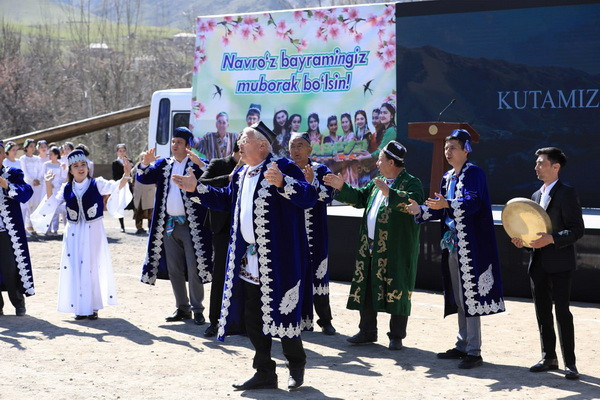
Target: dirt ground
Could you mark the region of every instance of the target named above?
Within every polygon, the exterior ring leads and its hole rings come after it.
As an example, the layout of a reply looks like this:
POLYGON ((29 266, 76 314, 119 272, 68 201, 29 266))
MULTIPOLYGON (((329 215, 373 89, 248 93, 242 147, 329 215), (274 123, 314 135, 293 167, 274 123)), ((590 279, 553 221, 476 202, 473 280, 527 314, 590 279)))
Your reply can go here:
MULTIPOLYGON (((438 293, 418 291, 413 294, 413 313, 409 319, 408 334, 401 351, 389 351, 387 335, 388 317, 381 313, 379 317, 379 342, 370 345, 350 346, 345 339, 357 332, 358 312, 346 310, 345 303, 349 287, 347 283, 332 282, 331 301, 337 335, 329 337, 319 332, 303 333, 308 360, 304 386, 296 392, 287 392, 287 372, 279 343, 274 343, 273 354, 276 359, 280 389, 239 392, 233 390, 230 384, 246 380, 252 375, 251 362, 253 353, 247 337, 228 337, 224 343, 202 336, 206 326, 196 326, 192 322, 166 323, 163 318, 174 310, 174 300, 169 283, 161 280, 153 287, 140 283, 141 264, 145 255, 146 237, 133 235, 133 220, 126 219, 128 234, 119 233, 117 221, 107 216, 105 220, 116 277, 120 305, 101 310, 98 321, 75 321, 72 315, 57 313, 56 306, 61 239, 34 240, 29 244, 33 260, 36 295, 27 299, 27 317, 16 317, 5 293, 5 315, 0 317, 0 399, 220 399, 239 398, 262 399, 368 399, 399 398, 422 399, 600 399, 600 308, 598 304, 574 303, 572 309, 575 319, 577 364, 582 375, 580 381, 567 381, 559 371, 535 374, 528 372, 528 367, 539 360, 539 339, 531 300, 514 298, 507 299, 507 313, 482 318, 484 366, 471 370, 458 370, 456 361, 438 360, 435 354, 453 346, 457 329, 455 317, 442 318, 442 296, 438 293)), ((207 284, 205 303, 207 307, 209 288, 207 284)))

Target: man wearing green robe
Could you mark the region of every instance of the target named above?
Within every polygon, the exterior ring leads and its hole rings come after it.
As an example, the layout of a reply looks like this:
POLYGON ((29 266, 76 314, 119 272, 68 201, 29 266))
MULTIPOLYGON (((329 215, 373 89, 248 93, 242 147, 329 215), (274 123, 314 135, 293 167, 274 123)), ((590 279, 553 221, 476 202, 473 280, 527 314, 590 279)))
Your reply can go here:
POLYGON ((418 202, 424 199, 423 188, 419 179, 407 173, 404 165, 405 147, 395 141, 390 141, 379 154, 377 164, 381 174, 362 188, 354 188, 344 183, 341 176, 332 174, 325 176, 324 183, 340 191, 335 199, 355 207, 365 209, 359 235, 359 246, 347 308, 360 311, 359 333, 346 340, 354 344, 377 342, 377 312, 381 311, 390 314, 389 349, 394 350, 402 349, 402 340, 406 335, 406 327, 411 308, 411 297, 415 284, 419 247, 419 235, 420 229, 406 209, 410 199, 418 202))

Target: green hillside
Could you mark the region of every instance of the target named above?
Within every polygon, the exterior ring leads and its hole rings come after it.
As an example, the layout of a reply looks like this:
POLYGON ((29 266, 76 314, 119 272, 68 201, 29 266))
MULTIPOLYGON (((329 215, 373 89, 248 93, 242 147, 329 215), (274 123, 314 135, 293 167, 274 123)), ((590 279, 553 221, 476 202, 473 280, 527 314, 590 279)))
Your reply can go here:
POLYGON ((68 15, 76 10, 67 5, 63 5, 52 2, 48 0, 0 0, 0 18, 6 22, 18 24, 29 24, 27 25, 63 22, 67 20, 68 15))

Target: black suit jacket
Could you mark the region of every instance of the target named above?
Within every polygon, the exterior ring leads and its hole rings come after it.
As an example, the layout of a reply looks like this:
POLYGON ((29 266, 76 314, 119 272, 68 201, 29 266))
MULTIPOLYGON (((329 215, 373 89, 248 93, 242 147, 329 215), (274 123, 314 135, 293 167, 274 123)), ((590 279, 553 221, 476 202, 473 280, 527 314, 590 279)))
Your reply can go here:
MULTIPOLYGON (((229 185, 229 175, 234 169, 237 163, 231 155, 227 157, 212 159, 200 178, 200 181, 204 184, 216 187, 225 187, 229 185)), ((210 208, 205 221, 205 226, 209 227, 213 233, 229 233, 231 226, 231 214, 226 212, 210 210, 210 208)))
MULTIPOLYGON (((576 256, 574 244, 578 240, 584 235, 584 225, 581 207, 578 196, 574 188, 564 184, 559 179, 550 192, 550 201, 546 210, 550 218, 552 225, 552 235, 555 243, 533 251, 529 266, 530 269, 534 262, 539 263, 547 273, 554 273, 567 271, 576 269, 576 256)), ((541 191, 539 190, 532 195, 532 200, 539 204, 541 196, 541 191)))

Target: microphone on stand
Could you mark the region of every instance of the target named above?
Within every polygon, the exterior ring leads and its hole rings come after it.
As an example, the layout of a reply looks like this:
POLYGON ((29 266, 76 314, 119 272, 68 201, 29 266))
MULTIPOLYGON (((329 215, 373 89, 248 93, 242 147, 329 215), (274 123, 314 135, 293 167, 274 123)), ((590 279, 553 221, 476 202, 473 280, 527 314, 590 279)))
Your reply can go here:
POLYGON ((441 118, 441 115, 451 106, 456 102, 456 98, 452 99, 450 103, 440 112, 438 116, 438 120, 437 121, 439 122, 441 118))

